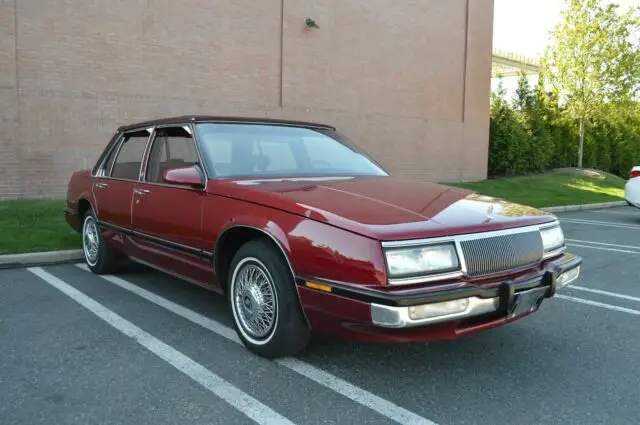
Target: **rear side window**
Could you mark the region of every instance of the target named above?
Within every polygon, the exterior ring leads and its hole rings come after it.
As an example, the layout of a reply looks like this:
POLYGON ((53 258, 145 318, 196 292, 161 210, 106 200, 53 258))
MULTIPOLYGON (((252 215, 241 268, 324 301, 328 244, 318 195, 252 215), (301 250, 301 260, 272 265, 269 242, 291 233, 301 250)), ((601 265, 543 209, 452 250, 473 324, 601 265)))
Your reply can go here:
POLYGON ((139 177, 141 164, 144 154, 145 147, 150 134, 149 130, 143 130, 125 134, 124 139, 120 147, 111 172, 111 177, 116 178, 132 180, 138 180, 139 177))

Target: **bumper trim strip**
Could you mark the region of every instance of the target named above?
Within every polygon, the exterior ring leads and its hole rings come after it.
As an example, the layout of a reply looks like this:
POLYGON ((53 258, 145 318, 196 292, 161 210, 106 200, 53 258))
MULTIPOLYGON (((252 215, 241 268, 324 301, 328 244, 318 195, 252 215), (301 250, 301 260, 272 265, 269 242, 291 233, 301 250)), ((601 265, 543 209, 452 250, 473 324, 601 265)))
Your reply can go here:
POLYGON ((485 299, 499 297, 512 297, 511 289, 514 293, 542 286, 550 286, 546 296, 551 298, 555 293, 555 277, 567 270, 574 268, 582 263, 582 258, 565 252, 561 258, 548 264, 546 271, 530 279, 519 281, 506 280, 496 287, 490 288, 484 288, 477 286, 466 287, 407 295, 401 295, 391 294, 381 291, 369 289, 363 286, 357 287, 336 282, 300 275, 296 276, 296 284, 305 288, 305 282, 309 281, 329 286, 333 289, 331 294, 364 302, 386 306, 406 307, 470 297, 476 297, 485 299), (503 293, 504 289, 509 288, 508 293, 503 293))
POLYGON ((465 310, 460 312, 420 319, 412 319, 409 314, 409 307, 393 307, 376 304, 371 304, 371 311, 372 321, 374 325, 387 328, 405 328, 425 325, 439 323, 452 320, 461 319, 484 314, 496 312, 499 307, 500 301, 499 297, 489 298, 470 297, 468 306, 465 310))

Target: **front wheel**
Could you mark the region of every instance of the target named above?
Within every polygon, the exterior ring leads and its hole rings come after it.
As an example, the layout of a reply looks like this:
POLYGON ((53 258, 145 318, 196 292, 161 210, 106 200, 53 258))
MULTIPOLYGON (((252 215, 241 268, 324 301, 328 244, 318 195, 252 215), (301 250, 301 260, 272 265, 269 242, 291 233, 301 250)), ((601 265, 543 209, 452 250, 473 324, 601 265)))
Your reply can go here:
POLYGON ((253 240, 242 246, 235 255, 231 265, 231 271, 228 284, 228 299, 233 315, 235 329, 246 347, 257 354, 269 358, 273 358, 294 355, 303 349, 309 342, 310 332, 300 307, 292 276, 284 260, 268 241, 260 240, 253 240))
POLYGON ((117 265, 118 259, 118 255, 108 244, 104 238, 97 222, 95 214, 91 208, 86 213, 83 218, 82 239, 85 262, 92 272, 99 274, 108 274, 113 272, 117 265))

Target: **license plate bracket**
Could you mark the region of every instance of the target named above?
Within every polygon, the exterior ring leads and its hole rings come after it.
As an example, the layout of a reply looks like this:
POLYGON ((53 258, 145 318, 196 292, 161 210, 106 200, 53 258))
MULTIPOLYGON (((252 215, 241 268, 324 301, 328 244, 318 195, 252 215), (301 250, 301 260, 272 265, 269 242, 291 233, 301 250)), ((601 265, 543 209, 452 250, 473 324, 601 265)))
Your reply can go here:
POLYGON ((542 288, 536 288, 515 294, 514 301, 509 310, 509 318, 516 317, 533 311, 538 308, 542 301, 548 288, 544 287, 542 288))

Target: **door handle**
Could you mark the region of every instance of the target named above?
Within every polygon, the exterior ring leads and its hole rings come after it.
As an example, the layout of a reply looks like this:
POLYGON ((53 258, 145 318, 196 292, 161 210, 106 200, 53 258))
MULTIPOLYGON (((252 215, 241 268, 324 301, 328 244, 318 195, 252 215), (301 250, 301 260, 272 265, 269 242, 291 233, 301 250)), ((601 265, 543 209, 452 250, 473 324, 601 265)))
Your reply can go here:
POLYGON ((109 184, 101 182, 96 182, 95 185, 98 188, 107 188, 109 184))
POLYGON ((143 195, 150 193, 150 190, 137 188, 133 190, 136 194, 143 195))

